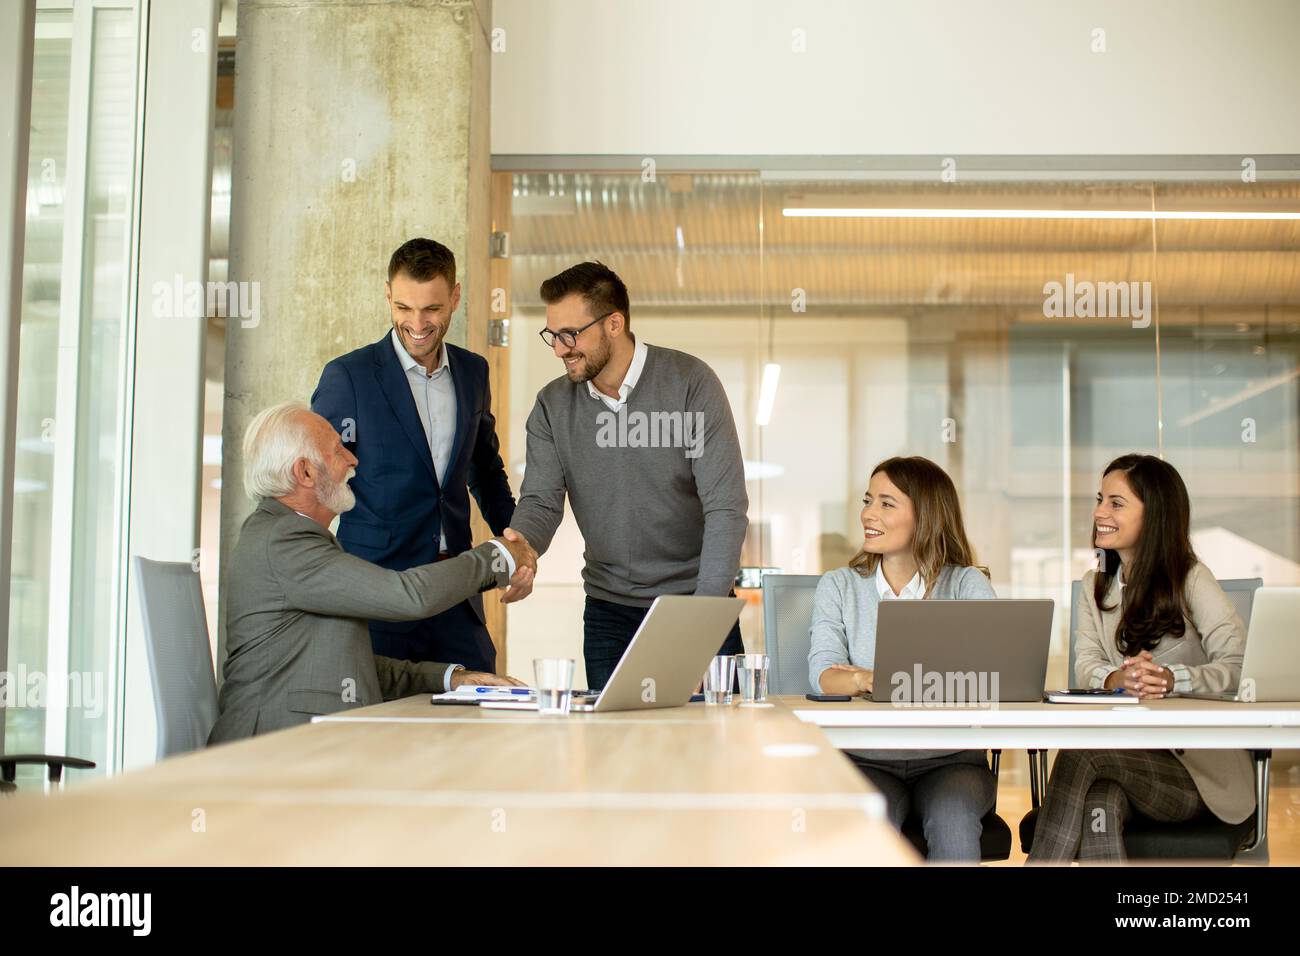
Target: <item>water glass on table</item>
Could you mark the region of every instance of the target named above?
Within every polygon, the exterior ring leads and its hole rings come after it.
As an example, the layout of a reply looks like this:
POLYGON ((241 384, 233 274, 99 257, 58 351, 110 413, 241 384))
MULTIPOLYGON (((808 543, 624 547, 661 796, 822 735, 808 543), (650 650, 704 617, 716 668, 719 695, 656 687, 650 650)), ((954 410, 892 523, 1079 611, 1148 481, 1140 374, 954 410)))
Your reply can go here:
POLYGON ((534 685, 536 690, 539 714, 553 714, 566 715, 570 712, 575 666, 574 659, 541 658, 534 660, 534 685))
POLYGON ((731 704, 736 670, 736 656, 728 655, 726 656, 715 656, 710 663, 704 681, 705 704, 731 704))
POLYGON ((742 654, 735 657, 742 703, 747 704, 765 702, 767 697, 768 674, 770 661, 768 655, 758 654, 742 654))

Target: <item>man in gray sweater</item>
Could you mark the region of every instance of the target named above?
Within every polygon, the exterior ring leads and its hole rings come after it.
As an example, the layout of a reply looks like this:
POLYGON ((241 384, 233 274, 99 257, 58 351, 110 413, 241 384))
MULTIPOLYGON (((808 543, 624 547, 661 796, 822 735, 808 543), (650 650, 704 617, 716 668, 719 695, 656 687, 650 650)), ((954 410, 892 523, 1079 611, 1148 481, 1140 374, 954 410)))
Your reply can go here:
MULTIPOLYGON (((656 596, 690 594, 725 596, 732 592, 748 521, 744 469, 735 425, 722 384, 707 365, 689 354, 648 345, 631 334, 628 294, 622 279, 600 262, 583 262, 543 282, 540 293, 547 306, 547 323, 540 336, 564 364, 566 374, 542 388, 527 422, 527 463, 520 498, 510 525, 541 555, 547 550, 562 519, 566 494, 584 539, 584 655, 589 688, 603 688, 656 596)), ((738 623, 719 650, 721 654, 744 653, 738 623)))

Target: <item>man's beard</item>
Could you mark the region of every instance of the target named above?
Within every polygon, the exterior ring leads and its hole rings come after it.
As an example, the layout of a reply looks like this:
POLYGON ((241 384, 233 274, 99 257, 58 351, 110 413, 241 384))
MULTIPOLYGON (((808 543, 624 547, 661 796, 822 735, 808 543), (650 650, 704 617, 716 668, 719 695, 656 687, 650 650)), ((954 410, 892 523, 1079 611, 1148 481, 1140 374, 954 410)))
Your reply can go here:
POLYGON ((414 358, 433 354, 437 354, 442 344, 446 329, 436 326, 432 329, 428 337, 422 342, 418 343, 410 341, 406 332, 396 325, 395 326, 398 330, 398 337, 404 349, 414 358))
POLYGON ((597 351, 585 353, 583 361, 580 367, 572 371, 565 369, 572 383, 577 384, 586 383, 600 374, 608 363, 612 354, 612 348, 608 335, 604 334, 602 329, 602 338, 597 351))
POLYGON ((320 478, 317 490, 318 503, 327 510, 335 514, 343 514, 355 507, 356 501, 355 496, 346 481, 355 476, 355 470, 350 468, 346 479, 336 483, 329 476, 323 465, 320 465, 320 478))

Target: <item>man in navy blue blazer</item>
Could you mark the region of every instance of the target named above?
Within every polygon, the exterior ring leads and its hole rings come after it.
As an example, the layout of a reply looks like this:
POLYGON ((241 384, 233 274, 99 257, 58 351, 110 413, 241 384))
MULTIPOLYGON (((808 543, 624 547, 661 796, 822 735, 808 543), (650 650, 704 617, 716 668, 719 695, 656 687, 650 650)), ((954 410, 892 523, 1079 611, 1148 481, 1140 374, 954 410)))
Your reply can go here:
MULTIPOLYGON (((351 485, 357 506, 341 516, 336 537, 346 551, 391 570, 405 570, 471 549, 469 492, 495 535, 503 535, 516 507, 499 449, 491 407, 487 361, 481 356, 443 341, 461 294, 453 252, 437 241, 417 237, 399 246, 390 259, 385 290, 393 327, 377 342, 329 361, 312 396, 312 409, 329 421, 359 462, 351 485)), ((482 596, 477 595, 432 618, 413 622, 369 622, 374 653, 401 660, 455 662, 475 671, 495 672, 495 649, 484 624, 482 596)))

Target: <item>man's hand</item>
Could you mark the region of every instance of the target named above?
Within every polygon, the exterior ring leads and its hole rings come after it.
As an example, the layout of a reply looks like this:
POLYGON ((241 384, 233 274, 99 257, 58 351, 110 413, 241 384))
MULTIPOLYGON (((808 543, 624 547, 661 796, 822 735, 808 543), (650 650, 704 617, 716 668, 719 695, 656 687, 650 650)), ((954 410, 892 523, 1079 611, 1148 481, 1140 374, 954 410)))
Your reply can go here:
POLYGON ((506 547, 515 562, 516 574, 521 570, 527 569, 534 573, 537 568, 537 554, 527 541, 523 535, 511 528, 506 528, 502 535, 494 539, 506 547))
POLYGON ((515 561, 516 571, 510 580, 510 584, 501 597, 501 603, 512 603, 528 596, 531 592, 537 565, 537 554, 523 535, 511 528, 506 528, 499 541, 507 547, 515 561))
POLYGON ((465 670, 455 670, 451 679, 451 690, 464 684, 473 685, 502 686, 526 686, 523 682, 508 676, 498 675, 486 672, 477 672, 465 670))
POLYGON ((533 587, 533 577, 532 572, 524 570, 511 578, 510 586, 501 594, 500 603, 512 603, 522 600, 530 595, 533 587))

